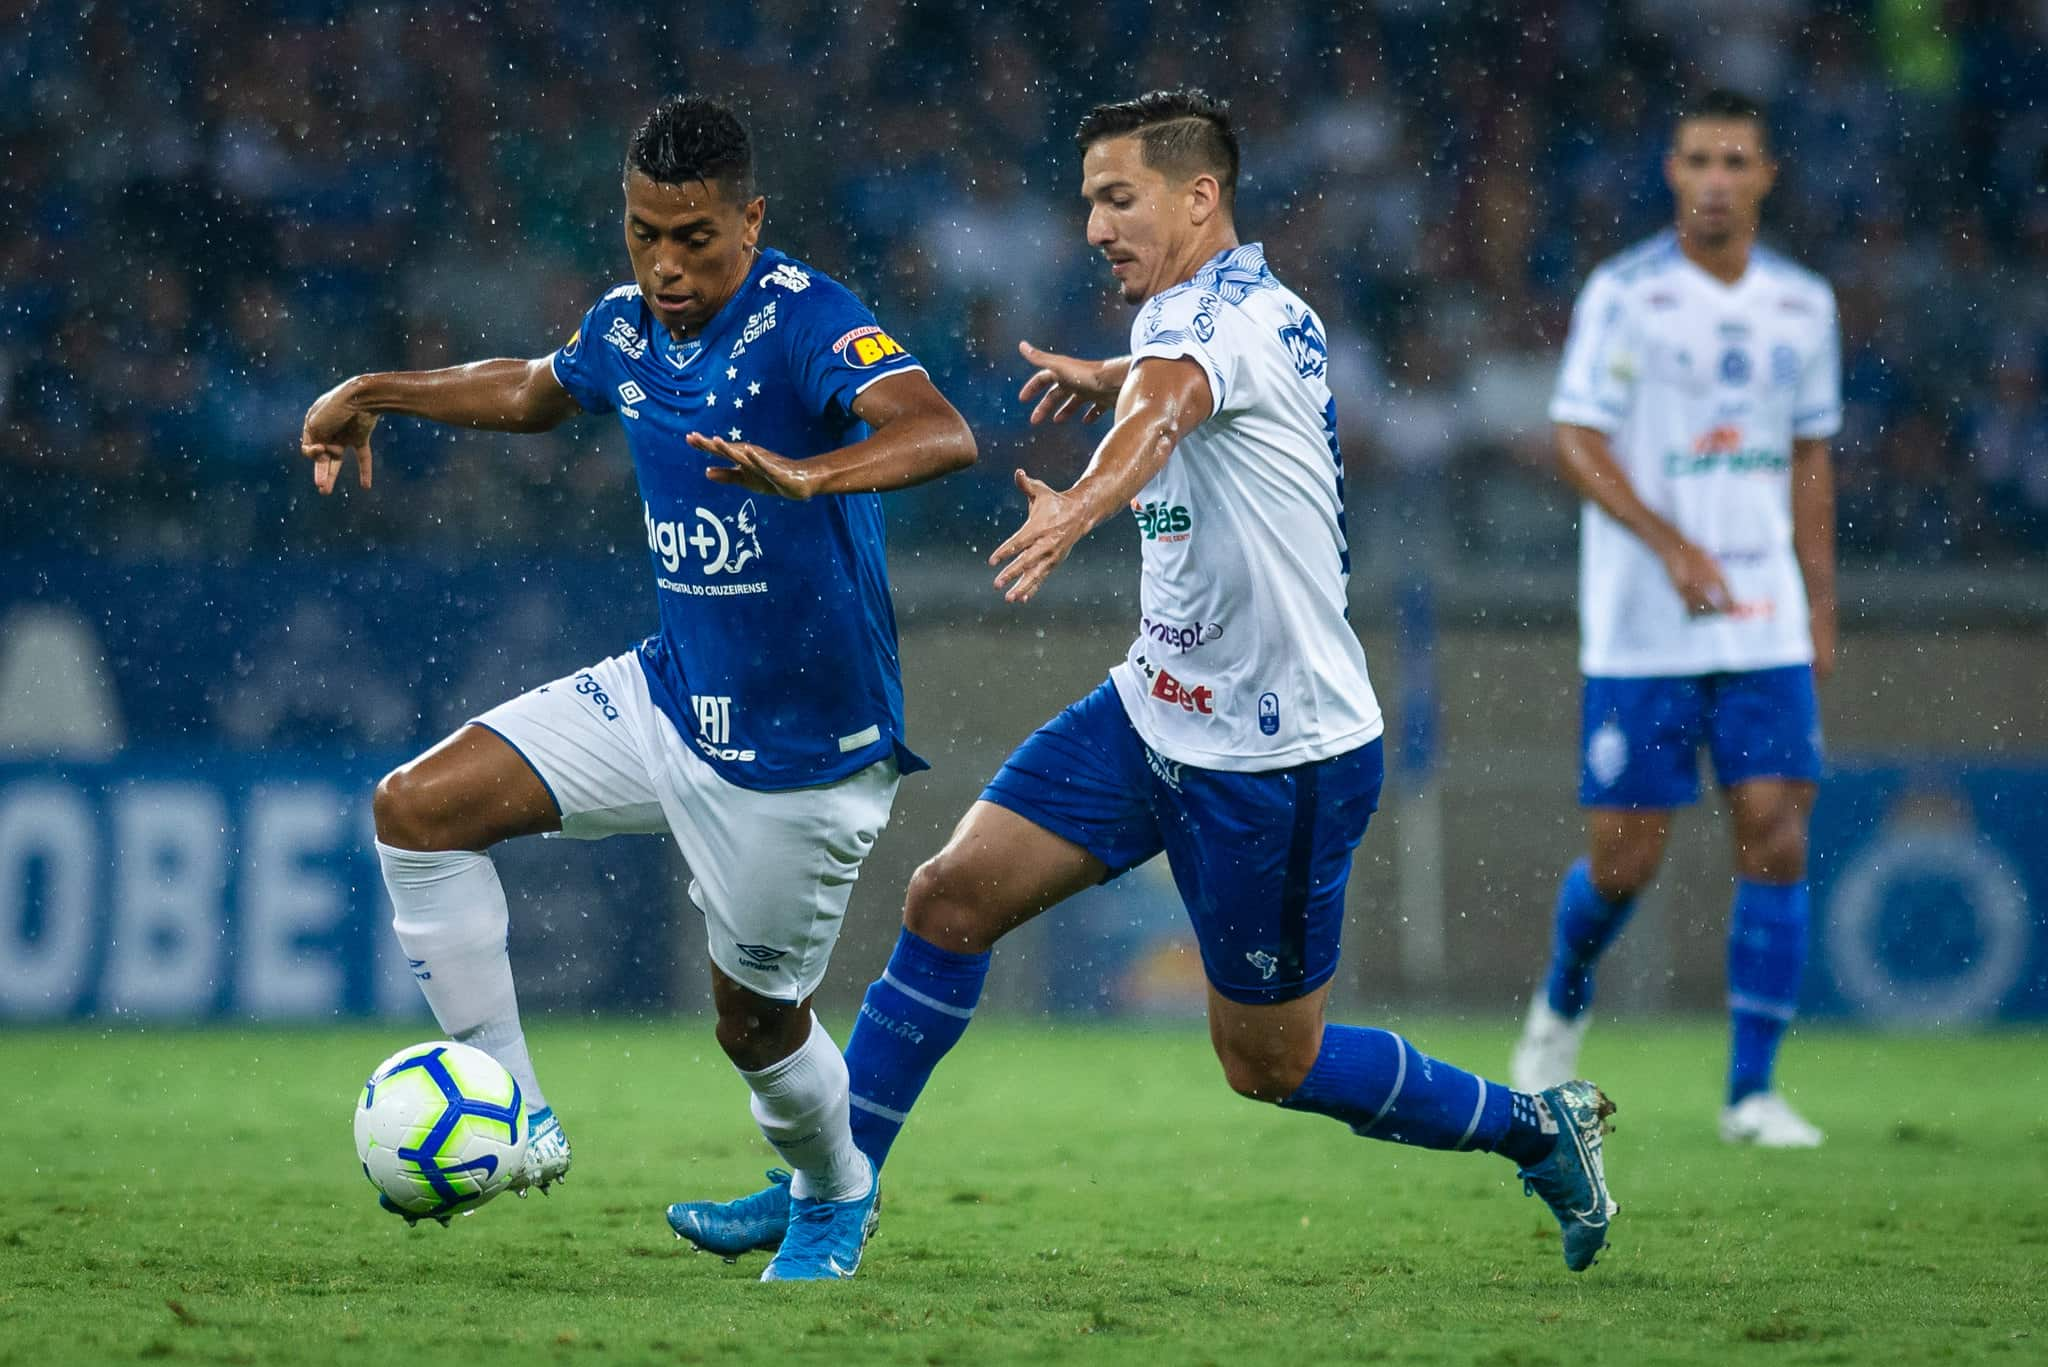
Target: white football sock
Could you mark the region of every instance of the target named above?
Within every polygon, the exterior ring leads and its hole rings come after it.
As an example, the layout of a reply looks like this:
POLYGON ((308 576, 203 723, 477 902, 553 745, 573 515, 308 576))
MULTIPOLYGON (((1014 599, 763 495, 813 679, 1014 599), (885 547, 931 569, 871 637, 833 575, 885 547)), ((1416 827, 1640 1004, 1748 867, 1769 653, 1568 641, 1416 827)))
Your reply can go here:
POLYGON ((826 1201, 850 1200, 867 1194, 871 1179, 869 1163, 853 1143, 849 1125, 848 1072, 840 1050, 814 1015, 808 1039, 796 1052, 765 1069, 753 1072, 739 1070, 753 1092, 751 1110, 762 1132, 792 1170, 791 1196, 826 1201))
POLYGON ((505 894, 490 857, 471 851, 426 852, 398 849, 378 841, 376 847, 394 912, 392 924, 418 983, 447 1037, 477 1047, 499 1061, 517 1081, 530 1114, 547 1106, 534 1072, 520 1022, 507 946, 509 916, 505 894))

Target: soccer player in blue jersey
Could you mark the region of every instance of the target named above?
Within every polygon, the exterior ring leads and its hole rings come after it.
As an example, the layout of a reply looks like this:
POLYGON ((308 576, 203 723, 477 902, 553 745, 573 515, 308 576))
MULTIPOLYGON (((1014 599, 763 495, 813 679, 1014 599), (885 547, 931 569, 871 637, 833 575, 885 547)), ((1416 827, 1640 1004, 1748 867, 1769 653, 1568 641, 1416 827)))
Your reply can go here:
POLYGON ((695 96, 662 101, 632 137, 625 169, 625 239, 635 279, 608 291, 555 353, 430 371, 356 376, 319 398, 305 418, 302 446, 324 495, 352 456, 363 488, 371 486, 371 430, 385 412, 513 433, 547 430, 580 413, 617 413, 634 460, 661 626, 639 646, 495 707, 384 779, 374 794, 375 831, 399 939, 444 1031, 497 1057, 517 1078, 533 1114, 531 1160, 518 1185, 546 1187, 567 1174, 571 1149, 539 1086, 522 1031, 506 947, 508 908, 487 848, 505 838, 550 832, 589 840, 627 832, 672 833, 692 870, 691 897, 707 919, 718 1040, 751 1088, 754 1118, 795 1174, 792 1228, 764 1280, 852 1276, 877 1202, 875 1171, 849 1137, 847 1069, 812 1010, 855 877, 888 818, 900 775, 926 767, 906 746, 894 620, 885 573, 880 493, 937 478, 975 459, 972 434, 905 348, 839 283, 760 243, 765 213, 747 133, 729 108, 695 96))
MULTIPOLYGON (((1079 127, 1088 235, 1136 312, 1128 357, 1089 363, 1024 347, 1039 418, 1114 411, 1116 421, 1078 482, 1061 491, 1016 472, 1030 507, 1023 527, 991 557, 1009 602, 1028 601, 1085 533, 1130 508, 1142 539, 1141 622, 1130 650, 1105 683, 1026 739, 909 887, 903 929, 886 970, 868 992, 848 1048, 856 1141, 879 1167, 932 1071, 969 1024, 996 940, 1063 900, 1164 852, 1193 923, 1208 978, 1211 1038, 1229 1086, 1246 1097, 1338 1119, 1362 1136, 1429 1148, 1503 1154, 1559 1218, 1567 1267, 1583 1271, 1605 1242, 1611 1214, 1600 1145, 1609 1102, 1587 1081, 1521 1094, 1426 1056, 1393 1032, 1325 1022, 1352 856, 1376 806, 1382 779, 1381 716, 1345 606, 1349 554, 1324 325, 1310 307, 1274 276, 1258 243, 1240 244, 1231 214, 1239 157, 1226 106, 1198 92, 1177 90, 1095 108, 1079 127)), ((789 1204, 779 1185, 730 1203, 680 1202, 668 1214, 679 1235, 727 1256, 781 1240, 789 1204)))
POLYGON ((1806 835, 1822 759, 1815 683, 1833 668, 1835 633, 1832 482, 1828 442, 1842 423, 1835 299, 1826 281, 1756 243, 1761 207, 1776 172, 1760 107, 1735 92, 1710 91, 1682 110, 1665 167, 1677 208, 1677 225, 1598 267, 1576 308, 1551 410, 1563 474, 1586 501, 1581 552, 1582 804, 1587 808, 1590 852, 1567 871, 1556 900, 1550 972, 1534 999, 1510 1069, 1517 1086, 1546 1086, 1573 1075, 1592 1000, 1594 968, 1660 864, 1674 811, 1699 797, 1698 750, 1707 747, 1731 810, 1737 871, 1728 947, 1731 1053, 1721 1137, 1768 1147, 1815 1147, 1823 1138, 1772 1086, 1776 1049, 1797 1004, 1807 939, 1806 835))

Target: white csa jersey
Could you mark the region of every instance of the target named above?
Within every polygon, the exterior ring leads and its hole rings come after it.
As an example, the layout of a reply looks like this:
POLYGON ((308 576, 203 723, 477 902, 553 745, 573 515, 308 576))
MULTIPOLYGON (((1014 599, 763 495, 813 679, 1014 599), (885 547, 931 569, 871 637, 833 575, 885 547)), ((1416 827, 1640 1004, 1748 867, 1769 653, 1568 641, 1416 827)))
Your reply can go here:
POLYGON ((1261 772, 1342 754, 1379 736, 1383 725, 1360 644, 1345 617, 1349 563, 1333 400, 1326 381, 1326 333, 1313 312, 1268 271, 1261 246, 1249 243, 1216 256, 1191 280, 1151 298, 1137 314, 1130 340, 1134 366, 1149 358, 1193 358, 1207 373, 1214 414, 1182 440, 1162 471, 1133 500, 1143 553, 1141 632, 1112 677, 1135 730, 1154 751, 1174 761, 1210 769, 1261 772))
POLYGON ((1757 670, 1812 661, 1808 605, 1792 539, 1791 458, 1794 438, 1829 438, 1841 425, 1839 348, 1834 294, 1822 278, 1759 246, 1740 281, 1727 285, 1686 259, 1670 230, 1600 265, 1578 299, 1549 416, 1551 421, 1600 429, 1640 499, 1718 561, 1737 607, 1732 613, 1690 616, 1659 560, 1644 543, 1590 502, 1584 505, 1580 563, 1581 669, 1593 676, 1666 676, 1757 670))

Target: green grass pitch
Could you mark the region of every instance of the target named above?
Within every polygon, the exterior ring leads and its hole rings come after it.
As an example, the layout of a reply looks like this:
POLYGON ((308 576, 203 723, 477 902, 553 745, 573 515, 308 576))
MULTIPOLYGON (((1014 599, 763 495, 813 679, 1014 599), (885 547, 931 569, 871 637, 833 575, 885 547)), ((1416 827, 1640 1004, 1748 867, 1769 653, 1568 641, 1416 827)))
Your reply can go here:
MULTIPOLYGON (((574 1178, 553 1198, 503 1199, 448 1228, 408 1228, 377 1210, 353 1156, 348 1118, 364 1074, 405 1039, 390 1030, 315 1032, 12 1031, 2 1034, 10 1188, 0 1212, 0 1363, 492 1363, 1216 1363, 1401 1362, 1470 1364, 2043 1362, 2048 1354, 2048 1038, 2036 1032, 1910 1038, 1805 1030, 1789 1042, 1784 1077, 1796 1100, 1831 1136, 1819 1153, 1730 1151, 1713 1137, 1722 1036, 1716 1023, 1602 1023, 1585 1063, 1620 1104, 1608 1165, 1621 1210, 1611 1249, 1582 1277, 1563 1270, 1553 1221, 1498 1158, 1421 1152, 1357 1139, 1335 1124, 1231 1097, 1199 1032, 981 1023, 941 1071, 890 1164, 881 1229, 855 1282, 762 1287, 759 1255, 733 1267, 674 1242, 661 1216, 667 1200, 750 1191, 771 1161, 704 1020, 539 1027, 534 1052, 577 1149, 574 1178)), ((1430 1054, 1498 1073, 1513 1030, 1507 1022, 1407 1024, 1430 1054)))

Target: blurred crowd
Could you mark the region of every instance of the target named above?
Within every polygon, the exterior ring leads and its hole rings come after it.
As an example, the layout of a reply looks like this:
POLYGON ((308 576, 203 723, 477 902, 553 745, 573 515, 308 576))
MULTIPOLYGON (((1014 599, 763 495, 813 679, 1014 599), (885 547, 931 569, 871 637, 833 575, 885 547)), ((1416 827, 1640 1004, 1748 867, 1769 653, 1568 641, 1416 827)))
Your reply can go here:
POLYGON ((86 5, 0 2, 0 417, 0 512, 8 544, 175 558, 257 555, 312 545, 478 551, 630 549, 640 527, 622 440, 601 420, 534 439, 447 432, 396 420, 380 428, 378 489, 339 508, 312 498, 295 439, 310 400, 349 373, 547 352, 625 269, 618 188, 626 134, 658 94, 696 90, 734 98, 754 131, 772 243, 845 279, 919 356, 981 434, 984 462, 963 476, 899 497, 898 542, 978 541, 1014 515, 1008 472, 1019 463, 1055 480, 1080 468, 1088 441, 1024 426, 1017 339, 1083 353, 1120 350, 1128 316, 1085 247, 1070 129, 1093 101, 1195 83, 1233 100, 1246 158, 1238 225, 1326 318, 1352 493, 1365 539, 1389 524, 1384 494, 1429 479, 1448 492, 1450 554, 1502 563, 1569 553, 1574 510, 1549 470, 1545 405, 1572 298, 1593 264, 1669 221, 1659 166, 1676 97, 1712 82, 1766 99, 1783 165, 1766 237, 1832 280, 1840 298, 1849 420, 1838 446, 1842 544, 1850 557, 1915 564, 2009 560, 2048 548, 2048 0, 1269 0, 1261 5, 770 0, 755 5, 373 4, 352 0, 104 0, 86 5))

